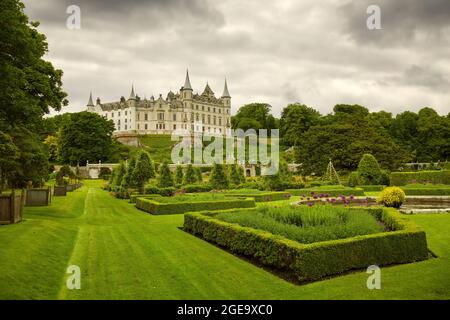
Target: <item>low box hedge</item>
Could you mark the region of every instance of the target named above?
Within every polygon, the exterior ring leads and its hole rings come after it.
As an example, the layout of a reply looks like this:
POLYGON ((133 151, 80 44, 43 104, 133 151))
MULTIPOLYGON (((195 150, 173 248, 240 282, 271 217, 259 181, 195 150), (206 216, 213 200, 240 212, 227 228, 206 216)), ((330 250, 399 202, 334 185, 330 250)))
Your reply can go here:
POLYGON ((150 199, 162 197, 161 195, 157 194, 148 195, 138 194, 131 194, 130 197, 129 202, 132 203, 136 203, 136 199, 139 198, 143 198, 150 199))
POLYGON ((360 185, 356 187, 363 189, 365 193, 366 192, 374 192, 381 191, 387 186, 383 185, 360 185))
POLYGON ((380 266, 418 261, 427 259, 428 252, 425 232, 410 221, 406 220, 397 210, 389 208, 368 208, 369 211, 393 231, 373 234, 343 239, 304 244, 264 231, 225 222, 215 218, 215 213, 209 212, 185 213, 184 230, 228 249, 234 253, 253 258, 265 265, 273 267, 281 271, 292 275, 301 282, 317 280, 324 277, 343 273, 350 270, 366 268, 371 265, 376 265, 380 266))
POLYGON ((450 187, 437 188, 433 187, 428 188, 422 187, 418 188, 410 187, 401 187, 401 188, 405 193, 408 196, 450 196, 450 187))
POLYGON ((286 200, 290 198, 291 196, 292 195, 288 192, 273 192, 270 191, 266 192, 259 192, 251 193, 241 192, 243 193, 238 192, 234 193, 235 192, 226 193, 225 191, 225 196, 232 197, 236 197, 254 198, 255 202, 266 202, 273 201, 286 200))
POLYGON ((392 172, 390 176, 391 185, 396 186, 402 186, 407 184, 416 183, 424 183, 443 184, 450 185, 450 170, 441 170, 439 171, 428 171, 406 172, 392 172))
POLYGON ((332 187, 328 188, 322 187, 318 187, 314 188, 292 189, 285 190, 295 196, 305 196, 310 197, 312 192, 318 195, 322 194, 326 194, 331 197, 337 197, 342 195, 347 196, 353 195, 356 196, 365 196, 363 188, 340 187, 332 187))
POLYGON ((215 210, 238 208, 252 208, 256 206, 254 198, 242 198, 238 197, 230 198, 226 198, 210 201, 212 200, 207 201, 197 200, 187 201, 168 203, 160 203, 157 198, 136 197, 136 207, 139 209, 155 215, 179 214, 192 211, 215 210))

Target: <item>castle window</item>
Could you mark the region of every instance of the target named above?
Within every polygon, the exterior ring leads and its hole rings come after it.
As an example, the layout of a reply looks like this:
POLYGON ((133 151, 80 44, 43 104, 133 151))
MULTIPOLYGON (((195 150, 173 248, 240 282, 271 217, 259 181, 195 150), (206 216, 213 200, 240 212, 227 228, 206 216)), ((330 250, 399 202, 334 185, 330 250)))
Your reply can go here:
POLYGON ((218 112, 221 113, 221 109, 219 107, 218 112))
POLYGON ((216 112, 216 108, 213 108, 213 112, 215 113, 216 112))
POLYGON ((209 113, 210 111, 210 107, 209 106, 207 110, 208 110, 209 113))
POLYGON ((197 104, 196 106, 196 110, 199 110, 199 106, 197 104))
POLYGON ((196 113, 196 121, 199 121, 199 115, 200 114, 196 113))
POLYGON ((112 112, 111 117, 114 118, 114 112, 112 112))
POLYGON ((137 129, 139 130, 140 129, 140 125, 138 123, 137 125, 137 129))
POLYGON ((119 111, 118 114, 119 118, 121 114, 119 111))
POLYGON ((218 120, 219 122, 219 126, 223 125, 222 124, 222 119, 220 116, 218 120))
POLYGON ((213 124, 216 125, 216 116, 214 116, 213 119, 213 124))
POLYGON ((149 114, 145 113, 145 121, 149 120, 148 119, 148 115, 149 114))
POLYGON ((127 125, 125 125, 125 130, 127 130, 127 125))
POLYGON ((205 109, 204 105, 203 107, 202 105, 202 111, 206 110, 205 109))
POLYGON ((127 119, 125 119, 125 123, 127 123, 127 119))
POLYGON ((125 111, 125 115, 127 115, 127 111, 125 111))
POLYGON ((173 125, 173 130, 176 130, 176 124, 173 125))
POLYGON ((209 114, 207 117, 208 120, 207 121, 208 124, 212 123, 211 122, 211 118, 209 114))
POLYGON ((148 128, 148 126, 149 125, 145 124, 145 130, 149 129, 148 128))
POLYGON ((164 113, 158 113, 158 120, 164 120, 164 113))
POLYGON ((165 124, 163 124, 163 129, 165 129, 165 124))
POLYGON ((173 121, 176 121, 176 117, 177 119, 175 112, 173 115, 173 121))
POLYGON ((120 126, 121 122, 120 123, 120 118, 118 121, 118 125, 120 126))
POLYGON ((139 122, 140 118, 140 113, 138 113, 137 115, 137 119, 139 122))

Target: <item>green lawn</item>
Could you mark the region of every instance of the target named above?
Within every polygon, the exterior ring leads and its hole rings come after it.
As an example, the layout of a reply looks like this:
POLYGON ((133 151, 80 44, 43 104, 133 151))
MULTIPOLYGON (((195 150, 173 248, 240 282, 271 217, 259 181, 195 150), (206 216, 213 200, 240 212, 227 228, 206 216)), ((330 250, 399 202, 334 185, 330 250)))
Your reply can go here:
MULTIPOLYGON (((363 271, 300 286, 285 281, 276 276, 179 229, 183 222, 183 215, 154 216, 138 210, 126 201, 113 198, 105 191, 101 190, 99 182, 86 181, 84 187, 63 197, 54 197, 52 207, 25 208, 25 221, 16 225, 0 226, 0 299, 116 299, 347 299, 450 299, 450 214, 422 215, 407 216, 427 230, 429 247, 439 258, 412 264, 382 268, 382 290, 368 290, 366 286, 367 274, 363 271), (74 264, 80 266, 82 274, 81 281, 81 290, 68 290, 65 285, 67 277, 66 268, 74 264)), ((273 202, 269 205, 289 204, 297 199, 292 198, 288 200, 273 202)))

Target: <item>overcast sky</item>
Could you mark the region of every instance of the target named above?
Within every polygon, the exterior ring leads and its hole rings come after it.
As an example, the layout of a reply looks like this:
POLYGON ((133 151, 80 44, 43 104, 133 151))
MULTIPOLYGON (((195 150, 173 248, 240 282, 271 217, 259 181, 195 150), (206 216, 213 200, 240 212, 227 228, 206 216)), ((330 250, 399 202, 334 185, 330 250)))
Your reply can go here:
POLYGON ((442 114, 450 113, 450 0, 362 0, 354 1, 332 0, 273 1, 261 0, 127 0, 25 0, 26 12, 30 18, 41 22, 40 31, 47 35, 49 46, 48 60, 64 71, 64 88, 69 95, 70 105, 64 110, 71 112, 85 110, 90 90, 104 102, 118 101, 121 95, 128 97, 132 82, 138 95, 148 97, 178 90, 184 83, 185 72, 188 67, 194 92, 202 92, 207 81, 218 97, 222 94, 224 77, 227 77, 234 113, 241 105, 252 102, 266 102, 272 105, 276 117, 288 103, 301 102, 328 114, 337 103, 360 104, 374 111, 383 109, 395 113, 410 110, 416 111, 425 106, 432 106, 442 114), (81 7, 81 30, 71 30, 66 27, 67 7, 73 3, 81 7), (380 5, 382 30, 367 30, 367 7, 371 4, 380 5))

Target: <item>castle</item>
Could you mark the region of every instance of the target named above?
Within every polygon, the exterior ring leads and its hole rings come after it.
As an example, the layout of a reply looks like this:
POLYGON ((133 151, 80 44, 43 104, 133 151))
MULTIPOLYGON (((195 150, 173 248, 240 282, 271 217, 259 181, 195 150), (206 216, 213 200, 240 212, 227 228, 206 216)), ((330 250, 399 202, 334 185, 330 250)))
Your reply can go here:
POLYGON ((127 134, 171 134, 177 130, 191 133, 201 133, 215 135, 229 135, 231 131, 231 98, 228 89, 226 80, 221 98, 216 98, 208 83, 202 94, 194 94, 187 70, 184 84, 177 93, 170 91, 164 99, 160 93, 159 98, 142 99, 134 93, 134 89, 132 85, 131 93, 127 101, 123 96, 116 102, 102 103, 99 97, 94 105, 91 92, 87 106, 87 111, 96 113, 107 119, 112 120, 115 126, 114 135, 127 134))

